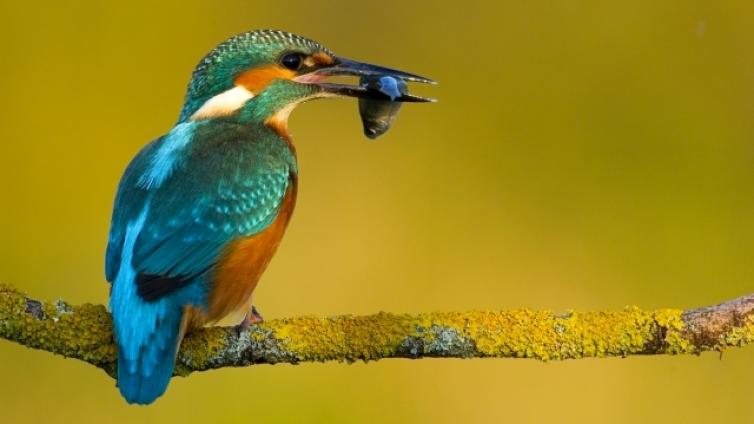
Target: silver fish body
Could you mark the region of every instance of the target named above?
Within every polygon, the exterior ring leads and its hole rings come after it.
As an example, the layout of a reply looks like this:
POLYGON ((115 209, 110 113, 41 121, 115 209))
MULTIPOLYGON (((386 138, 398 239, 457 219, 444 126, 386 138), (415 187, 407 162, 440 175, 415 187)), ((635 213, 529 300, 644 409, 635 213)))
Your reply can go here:
POLYGON ((396 100, 402 96, 408 94, 408 87, 405 81, 401 79, 386 75, 384 76, 365 76, 361 77, 360 82, 361 87, 378 92, 390 100, 380 100, 363 98, 359 99, 359 110, 362 121, 365 136, 371 139, 375 139, 389 130, 395 119, 401 107, 401 101, 396 100))

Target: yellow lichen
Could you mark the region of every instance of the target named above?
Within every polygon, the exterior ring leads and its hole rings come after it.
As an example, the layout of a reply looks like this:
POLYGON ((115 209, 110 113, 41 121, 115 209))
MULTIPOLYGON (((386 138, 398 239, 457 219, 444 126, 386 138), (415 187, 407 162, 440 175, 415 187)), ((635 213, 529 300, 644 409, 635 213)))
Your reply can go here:
POLYGON ((0 286, 0 324, 0 336, 34 347, 41 348, 68 357, 75 357, 107 369, 111 369, 115 359, 115 349, 112 340, 110 316, 103 306, 86 304, 76 307, 75 313, 62 302, 56 304, 40 303, 40 310, 43 315, 39 316, 27 312, 28 303, 25 295, 7 286, 0 286))
MULTIPOLYGON (((207 363, 226 348, 226 339, 220 336, 217 328, 209 328, 194 332, 182 340, 178 363, 181 363, 202 369, 207 368, 207 363)), ((177 373, 183 376, 183 370, 179 368, 177 373)))
POLYGON ((747 317, 742 325, 733 328, 727 333, 722 336, 719 342, 721 348, 728 346, 743 346, 750 343, 754 343, 754 315, 752 315, 747 317))
MULTIPOLYGON (((369 360, 391 357, 496 357, 533 358, 545 361, 586 357, 623 356, 644 353, 692 353, 754 343, 754 315, 749 308, 745 314, 738 313, 722 326, 705 328, 703 323, 687 325, 680 310, 666 309, 649 312, 629 306, 622 311, 568 312, 562 314, 524 309, 501 311, 481 311, 400 315, 385 313, 363 316, 340 316, 325 318, 306 316, 265 322, 240 333, 233 329, 216 327, 202 329, 187 335, 179 352, 176 373, 182 375, 198 370, 260 362, 342 361, 369 360)), ((63 302, 43 303, 30 300, 23 294, 9 287, 0 285, 0 337, 32 347, 83 360, 105 369, 110 375, 114 374, 116 349, 112 339, 110 315, 102 305, 69 306, 63 302)))
POLYGON ((323 361, 336 356, 349 361, 360 359, 368 360, 383 357, 395 351, 407 335, 411 333, 411 321, 409 317, 383 313, 361 317, 346 316, 327 318, 320 318, 309 316, 287 319, 265 324, 273 333, 275 338, 280 341, 283 348, 292 352, 301 360, 323 361))
POLYGON ((654 318, 657 323, 665 329, 665 335, 663 342, 665 345, 665 352, 672 354, 692 353, 696 350, 691 341, 685 337, 682 330, 685 328, 685 324, 681 316, 684 311, 673 309, 662 309, 654 312, 654 318))

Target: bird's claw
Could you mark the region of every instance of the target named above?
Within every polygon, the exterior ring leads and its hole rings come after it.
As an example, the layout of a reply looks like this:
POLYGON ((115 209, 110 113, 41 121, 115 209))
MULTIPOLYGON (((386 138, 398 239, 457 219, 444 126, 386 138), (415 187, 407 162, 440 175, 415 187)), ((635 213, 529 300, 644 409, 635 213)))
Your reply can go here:
POLYGON ((252 305, 251 309, 247 313, 241 323, 240 323, 234 327, 237 335, 238 336, 251 325, 253 324, 255 325, 264 322, 264 319, 255 306, 252 305))
POLYGON ((264 322, 264 319, 260 312, 258 311, 254 305, 252 305, 251 310, 247 314, 244 320, 245 321, 249 320, 248 321, 249 324, 259 324, 264 322))

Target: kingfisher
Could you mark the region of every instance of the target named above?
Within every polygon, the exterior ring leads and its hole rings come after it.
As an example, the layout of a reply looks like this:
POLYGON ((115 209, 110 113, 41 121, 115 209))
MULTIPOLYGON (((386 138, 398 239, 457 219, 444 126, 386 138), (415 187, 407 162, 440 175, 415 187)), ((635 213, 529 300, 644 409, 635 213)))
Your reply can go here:
MULTIPOLYGON (((128 165, 117 188, 106 254, 105 275, 110 284, 110 306, 117 349, 117 387, 128 403, 149 404, 165 392, 174 370, 177 351, 186 332, 215 322, 236 311, 246 312, 240 328, 262 319, 251 302, 253 291, 281 241, 296 204, 298 169, 295 148, 288 130, 288 116, 297 105, 312 99, 335 97, 386 100, 385 93, 364 86, 325 82, 330 76, 373 77, 389 76, 404 81, 430 83, 434 81, 417 75, 339 57, 316 41, 283 31, 259 30, 236 35, 218 45, 199 62, 192 75, 179 117, 170 131, 144 146, 128 165)), ((421 102, 430 100, 404 93, 392 101, 421 102)))

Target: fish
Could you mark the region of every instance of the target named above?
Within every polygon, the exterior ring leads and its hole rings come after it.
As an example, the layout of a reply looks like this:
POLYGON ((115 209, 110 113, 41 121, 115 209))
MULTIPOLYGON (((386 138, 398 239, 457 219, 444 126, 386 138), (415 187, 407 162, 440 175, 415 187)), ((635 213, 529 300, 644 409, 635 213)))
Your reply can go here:
POLYGON ((360 83, 361 87, 371 91, 378 92, 389 100, 368 99, 364 98, 359 99, 359 111, 363 126, 365 136, 372 140, 378 138, 389 130, 396 118, 402 104, 400 99, 405 97, 408 93, 408 87, 406 82, 402 79, 387 75, 361 76, 360 83))

